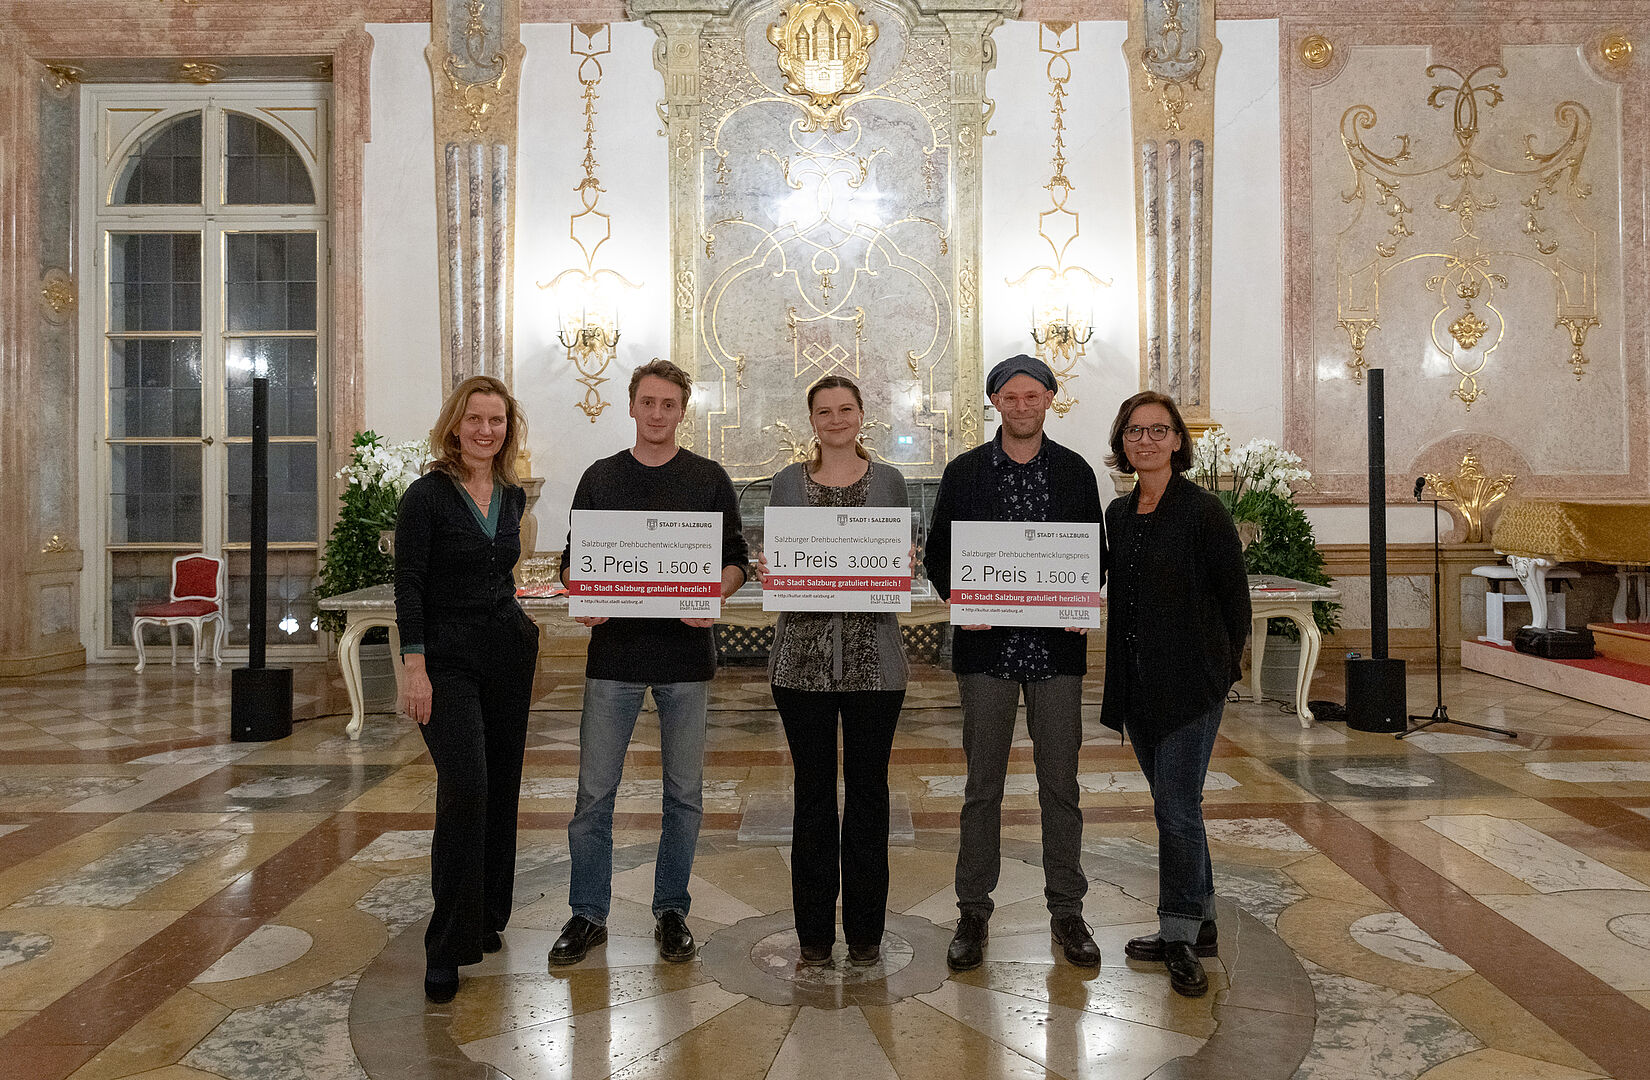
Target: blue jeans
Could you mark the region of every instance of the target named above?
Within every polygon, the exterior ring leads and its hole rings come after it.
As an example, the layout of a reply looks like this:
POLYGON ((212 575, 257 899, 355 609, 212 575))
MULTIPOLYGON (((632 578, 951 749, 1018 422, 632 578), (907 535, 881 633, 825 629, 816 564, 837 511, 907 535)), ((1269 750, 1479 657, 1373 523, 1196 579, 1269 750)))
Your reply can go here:
MULTIPOLYGON (((579 783, 574 815, 568 827, 571 862, 570 905, 572 913, 604 926, 611 902, 614 803, 621 772, 648 683, 587 679, 580 725, 579 783)), ((652 910, 656 919, 671 910, 686 916, 690 906, 688 886, 702 815, 702 780, 709 682, 698 681, 650 684, 659 713, 663 783, 663 820, 657 856, 652 910)))
POLYGON ((1201 923, 1214 919, 1214 893, 1212 867, 1201 809, 1203 787, 1225 703, 1224 698, 1202 715, 1160 737, 1154 744, 1133 743, 1136 756, 1150 786, 1159 838, 1160 888, 1158 903, 1161 938, 1166 941, 1196 942, 1201 923))

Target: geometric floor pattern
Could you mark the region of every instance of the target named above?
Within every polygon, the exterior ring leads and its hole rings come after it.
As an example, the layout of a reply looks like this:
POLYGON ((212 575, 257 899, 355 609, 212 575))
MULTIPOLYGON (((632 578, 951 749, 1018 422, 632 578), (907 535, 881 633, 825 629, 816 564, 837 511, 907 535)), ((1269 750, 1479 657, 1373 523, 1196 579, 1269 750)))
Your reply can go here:
MULTIPOLYGON (((1519 730, 1516 742, 1445 727, 1402 741, 1325 724, 1306 731, 1273 703, 1229 703, 1205 791, 1222 935, 1205 999, 1178 998, 1158 966, 1125 960, 1121 942, 1153 926, 1156 840, 1148 796, 1131 750, 1097 722, 1100 678, 1087 680, 1080 764, 1088 918, 1105 957, 1098 971, 1071 967, 1049 944, 1031 752, 1022 732, 1011 757, 1001 873, 984 965, 951 974, 943 955, 956 915, 951 885, 964 769, 955 686, 947 672, 919 666, 897 732, 889 775, 900 819, 882 963, 801 968, 791 921, 787 839, 768 828, 741 832, 746 810, 786 799, 791 766, 760 668, 726 668, 713 684, 702 831, 689 920, 701 947, 690 963, 659 963, 648 908, 661 788, 656 724, 643 714, 616 807, 614 904, 609 941, 576 966, 549 969, 544 955, 568 913, 566 827, 575 792, 580 672, 547 665, 539 674, 524 777, 515 911, 502 951, 463 971, 463 988, 448 1006, 426 1004, 420 984, 435 776, 417 731, 387 715, 370 715, 358 742, 343 735, 348 709, 332 665, 296 669, 294 735, 266 745, 228 741, 229 670, 153 667, 140 675, 112 665, 0 683, 0 1076, 46 1080, 268 1080, 445 1077, 797 1078, 1154 1077, 1562 1080, 1650 1077, 1650 722, 1475 673, 1447 669, 1444 690, 1452 717, 1519 730)), ((1412 671, 1411 702, 1431 702, 1431 671, 1412 671)), ((1334 674, 1322 675, 1312 696, 1339 698, 1334 674)))

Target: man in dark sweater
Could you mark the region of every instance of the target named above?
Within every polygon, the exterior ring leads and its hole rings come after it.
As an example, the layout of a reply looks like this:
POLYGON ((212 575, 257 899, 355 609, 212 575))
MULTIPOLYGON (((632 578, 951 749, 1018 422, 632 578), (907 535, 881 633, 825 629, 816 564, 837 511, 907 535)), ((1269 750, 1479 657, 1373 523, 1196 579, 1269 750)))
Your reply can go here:
MULTIPOLYGON (((970 625, 956 628, 952 653, 963 711, 963 740, 967 769, 955 882, 960 918, 946 958, 952 970, 968 970, 981 964, 1000 866, 1000 811, 1019 702, 1023 691, 1032 743, 1041 815, 1045 892, 1053 939, 1072 963, 1093 968, 1101 956, 1081 912, 1088 881, 1080 863, 1082 822, 1076 773, 1082 738, 1080 707, 1087 652, 1083 629, 970 625)), ((950 602, 952 525, 956 521, 1102 522, 1096 474, 1081 456, 1046 437, 1042 428, 1058 385, 1047 364, 1023 354, 997 364, 987 377, 986 390, 1002 421, 995 439, 952 460, 943 473, 925 548, 925 570, 938 595, 950 602)))
MULTIPOLYGON (((591 630, 580 732, 579 783, 574 815, 568 828, 571 859, 570 918, 549 954, 551 964, 576 964, 590 947, 606 940, 612 873, 612 816, 624 759, 646 691, 651 688, 659 716, 663 778, 663 816, 652 906, 661 958, 681 962, 694 956, 695 942, 685 922, 690 903, 688 885, 702 814, 702 779, 708 686, 717 666, 711 618, 580 618, 591 630)), ((630 414, 636 421, 636 445, 589 466, 576 488, 571 509, 718 512, 722 513, 722 596, 724 600, 746 582, 749 556, 732 481, 720 465, 677 446, 675 438, 692 385, 688 375, 671 362, 656 360, 635 370, 629 384, 630 414)), ((571 531, 562 556, 562 581, 570 585, 571 531)))

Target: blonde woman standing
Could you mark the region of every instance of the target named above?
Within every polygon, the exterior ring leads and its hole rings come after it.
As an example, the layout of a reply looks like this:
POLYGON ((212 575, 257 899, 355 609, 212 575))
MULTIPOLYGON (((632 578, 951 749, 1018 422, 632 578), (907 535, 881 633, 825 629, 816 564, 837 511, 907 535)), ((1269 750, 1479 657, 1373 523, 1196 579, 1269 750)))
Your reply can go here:
POLYGON ((501 381, 481 375, 461 382, 444 404, 430 436, 434 459, 402 497, 396 529, 395 597, 404 668, 400 711, 418 723, 437 772, 437 800, 430 873, 435 906, 425 938, 427 998, 438 1003, 451 1000, 459 987, 458 968, 502 947, 500 933, 511 915, 520 778, 538 646, 537 627, 518 604, 512 570, 520 556, 520 526, 526 495, 516 481, 513 464, 526 432, 521 409, 501 381))

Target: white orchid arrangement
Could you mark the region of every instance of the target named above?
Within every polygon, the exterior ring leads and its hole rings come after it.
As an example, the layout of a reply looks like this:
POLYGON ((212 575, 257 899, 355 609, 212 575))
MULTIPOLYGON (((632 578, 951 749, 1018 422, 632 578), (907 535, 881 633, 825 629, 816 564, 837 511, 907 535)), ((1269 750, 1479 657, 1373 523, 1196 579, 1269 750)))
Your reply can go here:
MULTIPOLYGON (((393 557, 380 544, 381 533, 394 528, 400 499, 412 482, 418 478, 430 456, 428 444, 423 440, 388 445, 372 430, 354 436, 351 461, 334 475, 344 483, 339 514, 324 549, 317 596, 328 597, 393 580, 393 557)), ((335 633, 343 629, 343 616, 340 612, 323 612, 321 626, 335 633)))
POLYGON ((382 485, 392 490, 398 498, 422 473, 423 466, 431 459, 428 442, 424 439, 388 445, 375 433, 368 431, 356 434, 351 462, 336 472, 335 477, 347 484, 367 488, 382 485))
POLYGON ((1192 472, 1197 482, 1219 496, 1237 520, 1251 520, 1245 513, 1262 496, 1276 496, 1292 502, 1296 485, 1310 484, 1311 472, 1303 467, 1301 458, 1268 439, 1254 438, 1234 450, 1224 429, 1217 426, 1206 430, 1194 444, 1192 472))
MULTIPOLYGON (((1204 432, 1193 445, 1193 464, 1187 476, 1216 495, 1231 513, 1241 535, 1246 535, 1245 561, 1248 573, 1273 575, 1316 584, 1330 584, 1322 554, 1316 546, 1310 521, 1294 500, 1297 487, 1311 487, 1311 475, 1297 455, 1266 439, 1253 439, 1234 450, 1225 431, 1216 426, 1204 432)), ((1321 601, 1313 603, 1315 621, 1325 634, 1338 628, 1340 604, 1321 601)), ((1275 619, 1270 621, 1271 629, 1293 639, 1298 633, 1291 622, 1275 619)))

